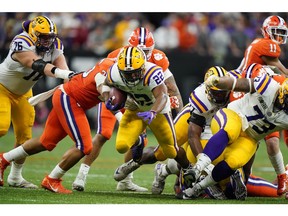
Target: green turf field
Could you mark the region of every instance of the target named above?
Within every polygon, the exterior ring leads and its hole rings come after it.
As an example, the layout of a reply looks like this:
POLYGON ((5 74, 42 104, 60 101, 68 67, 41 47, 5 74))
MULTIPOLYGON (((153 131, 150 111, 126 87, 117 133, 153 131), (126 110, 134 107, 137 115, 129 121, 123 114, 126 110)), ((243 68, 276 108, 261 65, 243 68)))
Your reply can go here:
MULTIPOLYGON (((86 185, 85 192, 75 192, 70 195, 64 195, 52 193, 41 188, 35 190, 23 189, 17 189, 8 187, 6 180, 10 167, 5 172, 5 180, 6 184, 0 190, 0 204, 288 204, 288 200, 285 200, 284 197, 276 198, 248 198, 244 201, 227 200, 223 201, 208 199, 186 200, 179 200, 174 197, 173 186, 175 176, 168 176, 164 192, 160 195, 151 195, 151 192, 140 193, 130 192, 122 192, 116 191, 116 183, 113 178, 113 172, 123 161, 123 155, 119 154, 115 149, 115 134, 112 139, 105 144, 99 158, 95 161, 90 170, 86 185)), ((23 176, 28 180, 38 185, 40 184, 45 175, 49 173, 59 161, 64 152, 73 144, 68 138, 62 141, 52 152, 44 152, 28 157, 23 172, 23 176)), ((274 180, 275 176, 273 169, 267 156, 265 143, 262 143, 257 153, 256 159, 253 170, 254 174, 264 177, 269 180, 274 180)), ((151 190, 151 186, 154 175, 153 170, 155 165, 145 165, 134 172, 134 182, 151 190)), ((80 162, 77 165, 67 172, 63 179, 63 185, 70 189, 79 168, 80 162)), ((0 140, 0 152, 6 151, 11 149, 14 142, 13 133, 11 132, 0 140)), ((288 163, 288 150, 284 143, 280 143, 284 157, 285 163, 288 163)), ((148 130, 149 146, 155 144, 155 139, 148 130)))

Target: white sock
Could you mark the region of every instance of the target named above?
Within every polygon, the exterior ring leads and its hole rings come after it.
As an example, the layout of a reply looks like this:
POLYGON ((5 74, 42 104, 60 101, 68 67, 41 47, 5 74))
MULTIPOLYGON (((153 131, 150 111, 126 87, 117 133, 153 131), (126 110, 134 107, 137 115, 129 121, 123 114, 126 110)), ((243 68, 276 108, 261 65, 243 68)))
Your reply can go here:
POLYGON ((19 179, 19 180, 23 179, 22 174, 23 164, 17 164, 17 163, 13 161, 12 164, 9 175, 9 178, 15 179, 19 179))
POLYGON ((273 167, 274 167, 274 169, 277 175, 280 174, 286 173, 285 172, 285 168, 283 158, 282 152, 280 151, 273 156, 270 156, 269 154, 269 158, 273 167))
POLYGON ((30 155, 26 153, 22 146, 18 146, 20 147, 15 148, 10 151, 3 154, 4 159, 9 162, 14 161, 16 161, 27 157, 28 156, 30 155))
POLYGON ((199 155, 198 153, 197 160, 197 161, 195 165, 197 169, 201 172, 210 164, 211 164, 211 160, 206 154, 202 153, 200 153, 199 155))
POLYGON ((67 172, 65 171, 59 167, 59 164, 56 165, 56 166, 49 175, 50 178, 57 179, 59 179, 67 172))
POLYGON ((86 164, 82 163, 80 166, 79 173, 78 174, 82 173, 84 175, 88 175, 90 168, 90 166, 86 164))
POLYGON ((202 189, 206 189, 208 187, 216 184, 217 183, 212 177, 212 173, 211 173, 207 175, 203 180, 198 183, 201 187, 202 189))

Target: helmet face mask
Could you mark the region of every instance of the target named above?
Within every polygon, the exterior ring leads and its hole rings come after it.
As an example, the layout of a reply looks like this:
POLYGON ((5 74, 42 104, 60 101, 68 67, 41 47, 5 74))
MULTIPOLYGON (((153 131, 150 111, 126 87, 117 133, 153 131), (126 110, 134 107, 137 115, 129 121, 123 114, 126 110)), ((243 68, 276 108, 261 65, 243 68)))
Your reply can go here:
POLYGON ((278 16, 270 16, 264 20, 263 25, 261 30, 264 37, 265 38, 269 38, 279 44, 285 44, 287 39, 288 33, 288 31, 286 23, 283 18, 282 18, 278 16))
POLYGON ((48 17, 44 16, 37 16, 30 22, 28 33, 32 39, 35 43, 36 48, 38 52, 49 52, 57 36, 57 30, 56 26, 48 17))
POLYGON ((140 48, 136 47, 125 47, 119 54, 117 60, 117 64, 120 75, 123 81, 127 86, 132 87, 137 85, 143 78, 145 70, 145 66, 146 58, 144 53, 140 48))
POLYGON ((128 44, 131 46, 138 47, 144 51, 147 58, 148 59, 150 59, 152 55, 152 52, 155 46, 155 43, 153 35, 148 29, 149 28, 140 27, 138 28, 136 28, 131 34, 128 40, 128 44))

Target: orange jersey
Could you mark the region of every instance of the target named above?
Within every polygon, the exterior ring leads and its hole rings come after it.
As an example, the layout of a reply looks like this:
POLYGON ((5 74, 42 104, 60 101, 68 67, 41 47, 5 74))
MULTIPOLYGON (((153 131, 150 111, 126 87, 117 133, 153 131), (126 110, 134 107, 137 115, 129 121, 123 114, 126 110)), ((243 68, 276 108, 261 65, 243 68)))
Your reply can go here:
POLYGON ((281 50, 280 46, 275 42, 270 39, 266 38, 258 38, 254 40, 246 50, 245 52, 244 59, 244 64, 243 69, 246 69, 250 64, 254 63, 258 63, 263 65, 267 64, 261 59, 262 56, 266 56, 274 58, 278 58, 280 56, 281 50))
POLYGON ((64 84, 64 88, 66 93, 75 99, 80 105, 84 110, 89 109, 94 106, 101 102, 100 97, 99 99, 100 94, 97 90, 95 79, 96 74, 101 73, 106 76, 106 72, 109 68, 111 65, 115 63, 113 59, 108 59, 106 58, 99 62, 91 69, 85 72, 74 77, 68 82, 64 84))
MULTIPOLYGON (((157 49, 153 49, 151 57, 151 58, 147 61, 153 63, 161 67, 164 73, 168 69, 169 65, 170 64, 168 59, 166 55, 163 51, 157 49)), ((107 57, 110 58, 117 58, 117 57, 119 53, 122 48, 119 48, 109 53, 107 57)))

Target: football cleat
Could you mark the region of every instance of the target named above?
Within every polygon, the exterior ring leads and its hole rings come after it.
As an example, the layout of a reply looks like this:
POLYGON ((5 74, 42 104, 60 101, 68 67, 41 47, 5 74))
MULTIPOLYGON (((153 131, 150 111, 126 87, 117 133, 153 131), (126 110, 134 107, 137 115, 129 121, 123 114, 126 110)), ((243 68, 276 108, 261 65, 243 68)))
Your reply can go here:
POLYGON ((247 196, 247 189, 245 183, 243 181, 242 176, 239 170, 236 170, 234 174, 232 175, 231 176, 231 183, 233 188, 233 192, 237 200, 245 200, 247 196))
POLYGON ((38 186, 30 182, 29 182, 23 178, 19 179, 12 178, 8 176, 8 177, 7 181, 9 186, 12 187, 24 188, 31 189, 37 189, 38 187, 38 186))
POLYGON ((183 174, 184 172, 183 177, 184 181, 187 186, 187 187, 191 187, 193 183, 194 183, 198 180, 201 175, 201 172, 195 167, 197 166, 193 166, 192 169, 189 165, 189 168, 185 169, 183 169, 183 174))
POLYGON ((76 178, 72 184, 72 189, 75 190, 80 191, 84 191, 86 182, 87 175, 86 175, 82 172, 83 173, 79 173, 76 178))
POLYGON ((147 135, 146 133, 142 133, 139 137, 139 142, 137 141, 131 148, 132 153, 132 157, 134 161, 139 162, 141 160, 144 147, 146 146, 148 141, 147 139, 147 135))
POLYGON ((198 183, 196 184, 191 188, 189 188, 183 191, 183 197, 181 197, 185 200, 193 199, 197 198, 201 195, 203 194, 203 190, 199 184, 198 183))
POLYGON ((155 165, 154 172, 154 179, 152 185, 152 194, 157 194, 157 195, 162 193, 164 189, 166 176, 163 176, 162 173, 162 169, 165 169, 166 165, 166 164, 159 163, 155 165))
POLYGON ((118 182, 116 189, 118 191, 126 191, 143 192, 147 192, 148 190, 149 189, 139 186, 131 181, 131 180, 126 180, 118 182))
POLYGON ((286 191, 286 187, 287 177, 286 173, 282 173, 284 174, 278 174, 277 176, 278 184, 277 193, 279 196, 283 195, 286 191))
POLYGON ((205 191, 209 196, 209 197, 219 200, 226 200, 227 198, 223 191, 220 187, 219 185, 212 185, 214 186, 210 186, 205 189, 205 191))
POLYGON ((62 179, 53 179, 51 178, 47 175, 43 180, 41 184, 41 185, 43 188, 55 193, 67 194, 71 194, 72 192, 72 191, 65 188, 64 187, 61 183, 62 179))
POLYGON ((4 178, 3 180, 4 176, 4 172, 8 165, 9 165, 11 164, 7 161, 6 160, 3 156, 3 153, 1 153, 0 156, 0 186, 3 186, 4 184, 4 178))
POLYGON ((123 164, 116 169, 114 173, 114 178, 116 181, 120 181, 124 179, 128 176, 128 174, 132 172, 140 167, 140 164, 136 162, 131 159, 131 160, 123 164))

